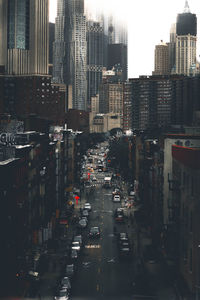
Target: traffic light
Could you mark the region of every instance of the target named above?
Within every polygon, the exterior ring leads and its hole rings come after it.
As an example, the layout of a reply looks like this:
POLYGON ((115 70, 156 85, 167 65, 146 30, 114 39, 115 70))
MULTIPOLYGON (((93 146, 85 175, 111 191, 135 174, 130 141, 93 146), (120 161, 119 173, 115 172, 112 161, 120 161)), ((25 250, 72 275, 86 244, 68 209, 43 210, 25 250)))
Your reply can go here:
POLYGON ((75 197, 76 203, 76 205, 78 205, 78 201, 80 198, 80 197, 76 195, 75 197))

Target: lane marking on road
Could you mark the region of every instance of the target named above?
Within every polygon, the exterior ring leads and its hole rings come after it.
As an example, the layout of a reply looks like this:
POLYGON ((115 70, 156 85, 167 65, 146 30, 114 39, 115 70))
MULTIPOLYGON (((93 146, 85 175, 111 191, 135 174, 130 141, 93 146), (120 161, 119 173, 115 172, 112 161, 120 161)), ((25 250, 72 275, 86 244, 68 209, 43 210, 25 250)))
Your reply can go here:
POLYGON ((112 233, 107 236, 112 238, 113 236, 114 238, 114 234, 112 233))
POLYGON ((101 248, 101 246, 97 244, 93 244, 95 245, 85 245, 85 248, 90 249, 94 249, 101 248))
POLYGON ((97 291, 99 291, 99 284, 97 284, 97 288, 96 286, 97 291))

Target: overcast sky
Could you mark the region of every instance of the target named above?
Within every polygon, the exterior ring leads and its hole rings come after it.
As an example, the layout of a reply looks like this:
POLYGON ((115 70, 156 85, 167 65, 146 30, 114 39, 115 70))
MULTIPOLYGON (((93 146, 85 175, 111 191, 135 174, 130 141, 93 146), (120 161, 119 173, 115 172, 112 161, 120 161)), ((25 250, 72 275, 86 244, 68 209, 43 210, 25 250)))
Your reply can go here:
MULTIPOLYGON (((128 42, 128 68, 129 78, 137 77, 140 75, 151 75, 154 68, 154 53, 155 45, 159 43, 161 39, 165 42, 169 42, 169 33, 171 24, 175 22, 177 14, 183 12, 185 0, 110 0, 86 0, 94 10, 102 7, 107 11, 111 11, 121 19, 127 20, 129 37, 128 42)), ((198 40, 197 56, 200 60, 200 40, 200 0, 188 0, 191 13, 197 14, 198 40)), ((50 0, 50 21, 54 23, 56 15, 56 6, 57 0, 50 0)))

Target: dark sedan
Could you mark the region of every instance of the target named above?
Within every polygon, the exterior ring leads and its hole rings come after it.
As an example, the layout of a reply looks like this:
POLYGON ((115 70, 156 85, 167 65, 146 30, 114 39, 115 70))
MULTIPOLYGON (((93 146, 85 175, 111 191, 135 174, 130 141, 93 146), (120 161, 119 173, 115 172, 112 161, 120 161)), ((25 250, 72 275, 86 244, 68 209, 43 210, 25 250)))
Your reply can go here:
POLYGON ((90 231, 89 232, 89 237, 92 238, 99 238, 100 236, 100 232, 99 227, 91 227, 90 231))

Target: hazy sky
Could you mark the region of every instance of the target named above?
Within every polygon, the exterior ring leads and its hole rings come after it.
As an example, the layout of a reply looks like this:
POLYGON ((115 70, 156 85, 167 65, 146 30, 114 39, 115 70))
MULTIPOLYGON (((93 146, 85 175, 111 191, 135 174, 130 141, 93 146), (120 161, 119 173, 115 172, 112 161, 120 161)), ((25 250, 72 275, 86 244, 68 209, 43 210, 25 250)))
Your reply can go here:
MULTIPOLYGON (((116 15, 121 19, 125 19, 128 23, 128 32, 129 36, 128 41, 128 73, 129 78, 136 77, 140 75, 151 75, 154 68, 154 53, 155 45, 159 43, 161 39, 165 42, 169 42, 169 33, 171 24, 175 22, 177 14, 183 12, 185 0, 110 0, 86 0, 92 7, 92 9, 99 8, 103 6, 106 11, 110 11, 116 15)), ((191 13, 195 13, 197 16, 198 30, 198 41, 197 56, 200 60, 200 0, 188 0, 191 13)), ((54 23, 56 14, 56 6, 57 0, 50 0, 50 21, 54 23)))

